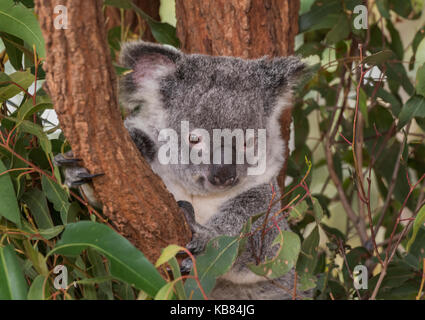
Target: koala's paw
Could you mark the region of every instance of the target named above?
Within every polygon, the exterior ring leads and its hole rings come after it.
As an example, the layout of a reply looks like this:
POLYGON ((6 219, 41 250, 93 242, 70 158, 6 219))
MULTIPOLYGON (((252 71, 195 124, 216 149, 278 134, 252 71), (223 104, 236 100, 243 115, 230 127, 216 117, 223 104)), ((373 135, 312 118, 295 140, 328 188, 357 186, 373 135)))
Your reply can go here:
POLYGON ((194 209, 191 203, 187 201, 179 200, 181 201, 177 201, 178 206, 181 208, 190 227, 190 228, 196 223, 194 209))
MULTIPOLYGON (((192 238, 192 239, 186 246, 186 247, 195 257, 204 251, 206 246, 208 242, 212 237, 211 236, 211 232, 208 233, 204 232, 200 232, 202 233, 193 233, 192 238)), ((182 261, 180 270, 182 274, 188 273, 192 270, 193 263, 192 259, 189 257, 182 261)))
POLYGON ((72 151, 70 151, 64 154, 59 154, 54 157, 53 162, 58 166, 64 168, 63 172, 64 172, 65 181, 64 182, 68 187, 72 188, 76 188, 80 186, 90 182, 93 178, 104 175, 103 173, 97 174, 91 174, 86 168, 79 166, 81 159, 75 158, 74 159, 72 151))
MULTIPOLYGON (((184 201, 178 201, 177 203, 182 210, 189 225, 192 232, 192 238, 190 242, 185 246, 193 255, 197 255, 203 252, 208 241, 215 235, 214 231, 196 222, 195 217, 194 209, 190 202, 184 201)), ((183 260, 181 264, 181 273, 188 273, 192 268, 193 263, 190 257, 183 260)))
POLYGON ((193 262, 191 258, 190 257, 185 259, 181 262, 180 270, 181 274, 186 275, 184 274, 189 274, 191 271, 193 266, 193 262))
POLYGON ((206 244, 213 235, 212 231, 196 222, 195 217, 194 209, 190 202, 184 201, 178 201, 177 203, 182 210, 192 232, 192 240, 185 246, 189 251, 194 254, 198 254, 204 250, 206 244))
POLYGON ((209 240, 212 238, 210 234, 204 233, 194 233, 192 237, 192 239, 186 246, 186 247, 191 253, 196 255, 204 251, 205 248, 209 240))

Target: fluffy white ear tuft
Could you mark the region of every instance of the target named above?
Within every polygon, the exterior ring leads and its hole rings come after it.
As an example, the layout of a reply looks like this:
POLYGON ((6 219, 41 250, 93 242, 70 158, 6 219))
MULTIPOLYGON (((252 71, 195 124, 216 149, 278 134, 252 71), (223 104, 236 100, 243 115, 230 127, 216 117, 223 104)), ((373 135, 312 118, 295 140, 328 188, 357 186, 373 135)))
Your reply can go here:
POLYGON ((160 91, 161 87, 160 83, 162 79, 171 74, 176 70, 176 63, 184 55, 179 51, 171 47, 140 41, 135 41, 124 44, 120 58, 121 64, 125 67, 133 70, 120 79, 120 100, 124 106, 130 113, 126 121, 126 127, 133 127, 141 130, 153 139, 156 139, 157 131, 165 126, 165 113, 160 91))
POLYGON ((134 71, 122 78, 121 85, 121 93, 125 95, 129 95, 137 90, 149 85, 150 82, 154 81, 158 81, 164 76, 175 71, 175 64, 182 54, 178 50, 168 46, 161 45, 140 41, 135 41, 124 44, 120 58, 121 64, 125 67, 132 69, 134 71))
POLYGON ((305 75, 307 66, 298 58, 293 56, 287 57, 275 58, 268 60, 263 60, 266 65, 265 71, 268 87, 275 91, 277 99, 274 103, 265 107, 265 115, 269 117, 280 117, 281 111, 293 105, 292 96, 294 87, 299 83, 301 78, 305 75))

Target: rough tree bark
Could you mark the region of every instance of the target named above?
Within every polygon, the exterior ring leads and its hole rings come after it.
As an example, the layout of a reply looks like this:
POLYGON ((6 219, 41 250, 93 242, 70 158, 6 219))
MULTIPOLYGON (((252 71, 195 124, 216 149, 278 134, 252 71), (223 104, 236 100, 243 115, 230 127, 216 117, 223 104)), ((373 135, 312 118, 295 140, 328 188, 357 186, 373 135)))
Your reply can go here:
MULTIPOLYGON (((295 37, 298 32, 298 15, 300 4, 299 0, 176 0, 177 33, 182 45, 183 52, 237 56, 244 58, 258 58, 264 56, 285 56, 293 54, 295 37)), ((287 109, 281 116, 282 137, 288 143, 290 135, 291 110, 287 109)), ((283 192, 286 174, 287 160, 278 178, 279 185, 283 192)), ((285 153, 285 160, 289 157, 288 147, 285 153)))
POLYGON ((104 213, 124 236, 143 252, 152 262, 156 260, 161 249, 172 243, 184 245, 190 240, 190 232, 183 216, 179 210, 173 197, 166 189, 160 178, 153 174, 148 164, 142 159, 123 125, 117 102, 116 78, 112 65, 106 40, 105 23, 102 11, 102 1, 72 0, 36 0, 36 9, 46 43, 47 55, 44 67, 47 74, 47 89, 51 96, 63 131, 77 157, 84 159, 83 164, 93 173, 104 172, 104 176, 95 179, 94 185, 96 193, 103 204, 104 213), (54 28, 54 7, 59 4, 67 6, 69 27, 65 30, 54 28))
MULTIPOLYGON (((125 25, 130 27, 133 32, 138 33, 140 32, 139 27, 143 29, 142 39, 146 41, 154 42, 155 40, 153 36, 147 23, 141 19, 139 20, 136 14, 132 11, 126 10, 124 19, 125 25)), ((132 0, 136 5, 155 20, 160 21, 159 9, 160 7, 160 0, 132 0)), ((121 25, 121 16, 120 9, 111 6, 107 6, 105 10, 107 28, 108 30, 113 27, 121 25)))

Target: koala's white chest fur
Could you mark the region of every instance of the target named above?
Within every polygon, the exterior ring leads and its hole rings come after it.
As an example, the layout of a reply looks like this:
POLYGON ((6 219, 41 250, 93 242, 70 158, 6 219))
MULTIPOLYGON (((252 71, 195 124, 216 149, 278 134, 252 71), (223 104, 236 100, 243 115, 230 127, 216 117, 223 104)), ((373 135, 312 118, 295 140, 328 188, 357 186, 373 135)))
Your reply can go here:
POLYGON ((191 203, 194 209, 196 221, 201 224, 205 224, 211 217, 219 211, 220 206, 229 200, 229 196, 223 195, 218 195, 198 196, 192 195, 188 193, 182 188, 176 184, 170 183, 165 182, 167 188, 173 195, 177 201, 183 200, 188 201, 191 203))

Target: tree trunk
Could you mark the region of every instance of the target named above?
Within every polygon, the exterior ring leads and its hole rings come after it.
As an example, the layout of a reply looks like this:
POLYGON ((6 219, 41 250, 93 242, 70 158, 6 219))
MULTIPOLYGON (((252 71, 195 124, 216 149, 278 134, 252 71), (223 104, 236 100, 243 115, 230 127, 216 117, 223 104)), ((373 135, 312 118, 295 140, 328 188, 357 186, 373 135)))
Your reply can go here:
MULTIPOLYGON (((186 52, 219 55, 238 56, 244 58, 257 58, 267 55, 272 57, 279 56, 285 56, 293 54, 295 37, 298 31, 299 0, 176 0, 177 33, 182 45, 182 50, 186 52)), ((291 110, 289 109, 283 112, 281 119, 282 136, 287 144, 290 136, 291 110)), ((283 192, 285 184, 287 161, 285 162, 278 179, 279 185, 283 192)), ((289 158, 289 148, 285 149, 285 159, 289 158)))
POLYGON ((166 189, 160 178, 151 171, 150 167, 140 156, 124 126, 119 110, 117 98, 116 78, 112 65, 106 40, 105 23, 102 11, 102 1, 72 0, 35 0, 36 8, 46 45, 47 57, 44 65, 47 75, 47 89, 51 96, 63 131, 71 145, 75 155, 84 160, 83 165, 93 173, 104 172, 104 176, 95 179, 94 184, 95 192, 103 204, 104 214, 110 219, 120 232, 145 254, 153 263, 160 254, 160 250, 170 244, 186 244, 190 239, 191 235, 184 218, 173 197, 166 189), (54 29, 54 6, 62 4, 68 8, 68 29, 54 29))
MULTIPOLYGON (((124 18, 125 26, 129 27, 132 32, 139 34, 142 32, 142 39, 146 41, 155 42, 155 40, 147 23, 143 20, 138 18, 137 14, 133 11, 127 10, 126 9, 124 18)), ((160 21, 159 8, 160 10, 160 0, 133 0, 134 4, 135 4, 147 14, 157 21, 160 21)), ((120 9, 115 7, 107 6, 105 10, 107 28, 108 30, 116 26, 120 26, 122 22, 121 17, 120 9)))

